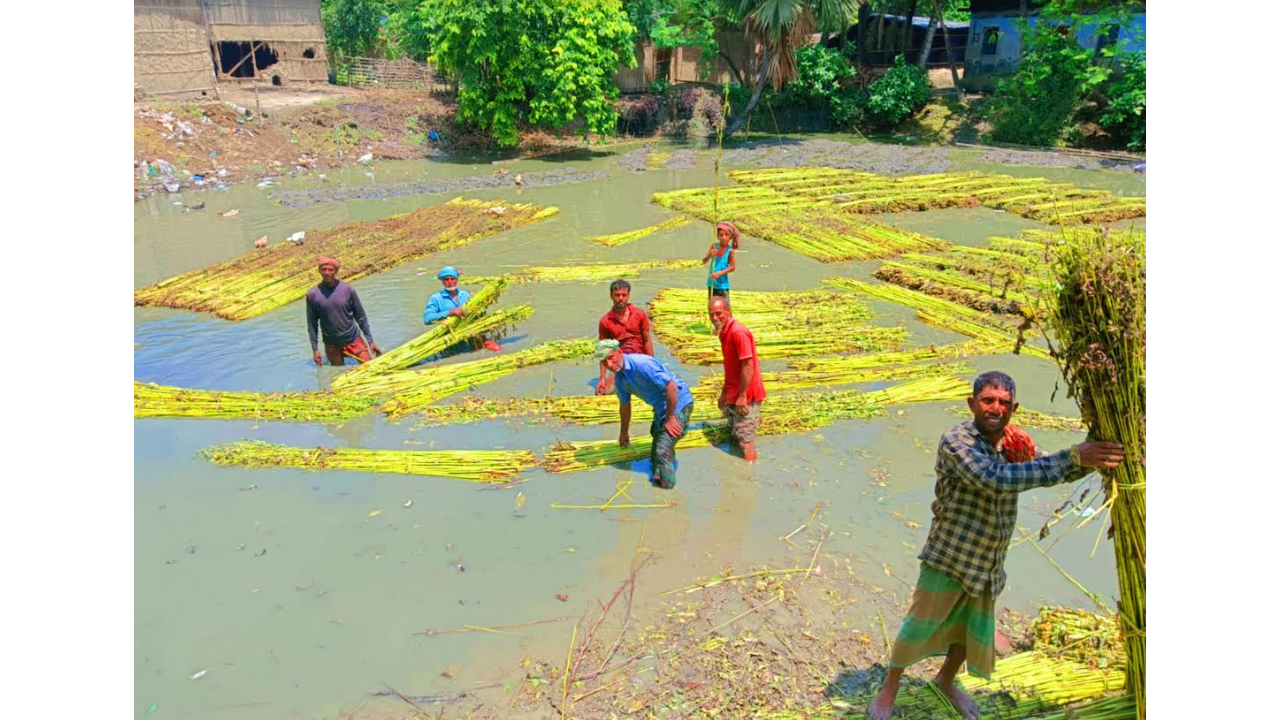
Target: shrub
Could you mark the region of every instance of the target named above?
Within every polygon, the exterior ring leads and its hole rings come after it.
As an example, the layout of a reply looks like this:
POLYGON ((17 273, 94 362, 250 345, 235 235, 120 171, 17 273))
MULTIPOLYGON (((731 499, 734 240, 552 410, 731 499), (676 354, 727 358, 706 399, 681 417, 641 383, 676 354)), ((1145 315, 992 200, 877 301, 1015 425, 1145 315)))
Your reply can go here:
POLYGON ((660 116, 661 108, 658 98, 652 95, 645 95, 637 100, 619 105, 621 131, 639 137, 653 134, 660 123, 660 116))
POLYGON ((1088 92, 1107 77, 1107 69, 1093 65, 1093 51, 1081 47, 1070 25, 1050 25, 1046 24, 1029 33, 1027 51, 1016 73, 999 85, 992 99, 992 140, 1031 145, 1055 145, 1060 141, 1088 92))
POLYGON ((871 83, 866 92, 864 106, 867 119, 874 124, 890 127, 897 125, 914 114, 927 103, 930 93, 927 75, 915 65, 906 65, 903 58, 900 54, 895 60, 895 64, 880 78, 871 83))
POLYGON ((1124 139, 1131 150, 1145 150, 1145 53, 1126 53, 1120 57, 1121 74, 1108 82, 1104 88, 1103 93, 1109 101, 1105 112, 1100 119, 1100 124, 1109 132, 1124 139))
POLYGON ((852 89, 843 89, 838 93, 830 98, 830 121, 833 130, 844 130, 862 123, 865 118, 864 98, 862 94, 852 89))
POLYGON ((813 108, 828 106, 840 91, 843 83, 855 77, 855 72, 839 51, 818 45, 811 45, 796 51, 797 77, 786 84, 784 94, 789 102, 813 108))

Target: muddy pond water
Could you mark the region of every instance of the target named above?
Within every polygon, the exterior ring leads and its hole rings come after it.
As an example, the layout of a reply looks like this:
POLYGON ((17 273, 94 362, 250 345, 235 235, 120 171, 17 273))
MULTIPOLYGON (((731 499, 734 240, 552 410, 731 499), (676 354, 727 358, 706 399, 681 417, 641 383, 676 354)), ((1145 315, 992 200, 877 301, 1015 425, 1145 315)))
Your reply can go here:
MULTIPOLYGON (((571 623, 537 625, 508 633, 421 635, 414 632, 579 615, 615 590, 640 539, 657 555, 639 582, 638 599, 692 583, 725 567, 792 566, 793 554, 780 539, 813 513, 834 531, 821 553, 866 569, 867 578, 905 601, 929 523, 936 439, 959 418, 959 402, 905 406, 873 421, 843 421, 809 434, 761 438, 755 467, 716 447, 679 450, 679 487, 670 493, 648 488, 641 465, 558 475, 530 469, 516 488, 490 488, 452 479, 382 474, 218 467, 199 456, 201 448, 246 438, 291 445, 407 449, 547 449, 559 439, 616 439, 617 426, 584 427, 500 421, 421 429, 372 414, 342 423, 135 419, 135 717, 297 719, 334 716, 389 685, 411 696, 449 693, 517 680, 521 656, 562 653, 571 623), (675 499, 675 508, 597 511, 552 508, 556 500, 602 504, 628 479, 637 504, 675 499)), ((652 192, 713 184, 714 151, 697 150, 692 169, 633 171, 619 163, 621 150, 496 163, 487 158, 375 163, 372 167, 287 178, 267 189, 250 182, 223 190, 152 196, 135 205, 135 284, 139 286, 248 252, 260 235, 277 242, 294 232, 396 214, 459 196, 559 206, 555 217, 356 281, 378 344, 389 349, 422 333, 421 313, 440 265, 457 265, 465 275, 489 275, 524 266, 700 257, 712 237, 710 224, 699 221, 612 249, 585 238, 649 226, 673 214, 649 202, 652 192), (282 207, 271 192, 490 176, 498 166, 515 173, 604 172, 603 179, 525 188, 507 187, 282 207), (204 201, 206 209, 187 212, 181 204, 204 201)), ((204 314, 151 308, 135 309, 135 380, 223 390, 287 391, 325 389, 338 369, 312 364, 301 301, 238 324, 204 314)), ((503 340, 507 353, 548 340, 591 336, 609 304, 607 282, 512 285, 501 304, 530 304, 536 312, 503 340)), ((736 290, 806 290, 837 274, 866 278, 877 263, 824 264, 748 236, 731 282, 736 290)), ((1024 613, 1046 603, 1090 608, 1091 602, 1026 542, 1008 553, 1009 586, 997 604, 1024 613)), ((890 222, 969 246, 1040 224, 984 208, 884 216, 890 222)), ((1110 603, 1117 594, 1112 548, 1104 541, 1093 555, 1097 523, 1089 531, 1053 533, 1053 557, 1076 579, 1110 603)), ((472 391, 486 397, 586 393, 598 370, 587 360, 531 367, 472 391)), ((1049 361, 1006 355, 979 359, 980 368, 1010 371, 1026 408, 1075 416, 1075 406, 1054 388, 1060 376, 1049 361)), ((1131 173, 990 165, 975 151, 952 150, 954 169, 998 170, 1142 195, 1145 178, 1131 173)), ((633 303, 642 304, 664 287, 705 288, 704 268, 633 276, 633 303)), ((1082 484, 1024 493, 1020 523, 1032 532, 1082 484)), ((906 324, 912 345, 963 339, 917 322, 905 308, 873 302, 881 325, 906 324)), ((870 632, 879 607, 895 632, 898 611, 872 598, 848 611, 849 625, 870 632)), ((657 341, 658 357, 692 384, 709 369, 682 365, 657 341)), ((1080 439, 1074 433, 1037 431, 1037 442, 1052 450, 1080 439)))

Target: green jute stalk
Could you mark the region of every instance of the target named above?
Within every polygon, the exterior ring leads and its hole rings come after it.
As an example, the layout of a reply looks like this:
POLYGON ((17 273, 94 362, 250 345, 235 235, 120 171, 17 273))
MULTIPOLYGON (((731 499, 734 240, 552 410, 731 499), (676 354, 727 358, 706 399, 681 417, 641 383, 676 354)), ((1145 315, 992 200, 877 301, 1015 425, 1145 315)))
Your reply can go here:
POLYGON ((392 373, 378 376, 386 381, 384 387, 392 397, 382 406, 382 410, 391 418, 402 417, 445 397, 508 375, 522 368, 554 361, 587 357, 593 353, 595 342, 587 339, 547 342, 517 353, 506 354, 471 362, 449 364, 423 370, 392 373))
MULTIPOLYGON (((630 277, 647 270, 678 270, 696 267, 701 264, 699 260, 683 259, 681 260, 658 260, 619 264, 611 263, 588 264, 564 266, 548 266, 528 267, 503 276, 510 281, 519 283, 544 282, 596 281, 630 277)), ((472 282, 489 282, 495 278, 489 277, 472 278, 472 282)))
POLYGON ((1118 620, 1124 640, 1129 687, 1135 699, 1139 719, 1145 718, 1145 537, 1145 237, 1134 234, 1100 232, 1066 237, 1055 248, 1055 273, 1060 285, 1047 330, 1054 338, 1053 353, 1067 382, 1069 395, 1077 400, 1091 439, 1120 442, 1125 448, 1125 460, 1114 470, 1102 471, 1111 513, 1120 595, 1118 620))
POLYGON ((427 451, 372 450, 359 448, 301 448, 277 445, 256 441, 241 441, 207 449, 202 453, 215 464, 255 467, 295 467, 313 470, 334 470, 440 476, 460 479, 481 483, 505 483, 524 470, 538 464, 533 452, 487 450, 427 451))
MULTIPOLYGON (((997 661, 992 680, 987 681, 969 673, 959 677, 956 683, 978 703, 982 717, 997 720, 1018 720, 1055 715, 1063 708, 1076 703, 1096 703, 1124 688, 1124 673, 1118 670, 1096 669, 1068 660, 1050 657, 1038 651, 1017 654, 997 661)), ((946 717, 958 717, 951 705, 931 684, 902 687, 895 704, 894 717, 909 720, 929 720, 946 717)), ((872 694, 846 700, 854 707, 865 708, 876 696, 872 694)), ((1115 711, 1116 703, 1105 707, 1105 713, 1091 717, 1115 720, 1125 716, 1108 714, 1115 711)), ((1065 717, 1076 717, 1069 712, 1065 717)))
POLYGON ((329 393, 270 393, 236 392, 201 390, 134 382, 135 418, 177 417, 231 419, 303 421, 332 421, 349 419, 370 411, 377 402, 372 398, 339 396, 329 393))
POLYGON ((506 279, 496 279, 475 293, 464 306, 468 314, 461 316, 449 316, 439 321, 429 330, 416 338, 393 349, 334 378, 333 387, 335 391, 355 388, 366 377, 407 369, 461 342, 473 339, 487 333, 497 332, 528 317, 534 311, 529 306, 520 306, 493 313, 486 312, 497 300, 507 284, 506 279))
POLYGON ((610 247, 614 247, 641 239, 662 230, 683 226, 691 222, 688 218, 681 216, 675 216, 657 224, 635 230, 615 234, 594 236, 588 239, 593 242, 610 247))

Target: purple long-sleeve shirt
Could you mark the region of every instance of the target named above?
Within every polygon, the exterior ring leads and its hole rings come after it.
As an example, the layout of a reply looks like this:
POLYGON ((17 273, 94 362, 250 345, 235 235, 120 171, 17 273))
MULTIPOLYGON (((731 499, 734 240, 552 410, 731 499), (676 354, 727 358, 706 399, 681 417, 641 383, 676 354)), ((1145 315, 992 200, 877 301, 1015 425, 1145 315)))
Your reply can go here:
POLYGON ((350 284, 339 280, 332 289, 321 283, 308 290, 306 297, 306 312, 308 333, 313 352, 318 350, 317 324, 326 344, 343 346, 353 342, 359 337, 357 326, 371 346, 373 341, 367 317, 356 292, 350 284))

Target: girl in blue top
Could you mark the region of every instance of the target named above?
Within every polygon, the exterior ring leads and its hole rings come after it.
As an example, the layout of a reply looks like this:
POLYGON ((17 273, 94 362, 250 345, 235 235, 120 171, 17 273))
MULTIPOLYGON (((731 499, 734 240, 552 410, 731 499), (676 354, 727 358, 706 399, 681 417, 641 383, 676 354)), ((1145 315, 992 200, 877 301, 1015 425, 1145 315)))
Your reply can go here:
POLYGON ((703 263, 711 261, 707 283, 709 299, 714 296, 723 297, 728 303, 730 292, 730 284, 728 275, 735 270, 735 251, 738 246, 739 233, 735 225, 728 222, 721 222, 716 225, 717 240, 709 249, 702 260, 703 263))

